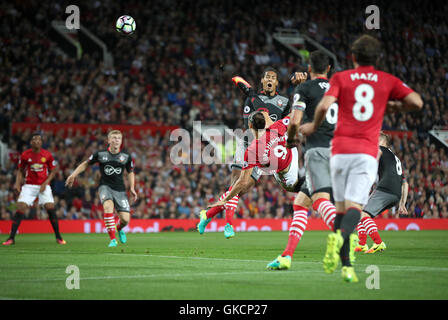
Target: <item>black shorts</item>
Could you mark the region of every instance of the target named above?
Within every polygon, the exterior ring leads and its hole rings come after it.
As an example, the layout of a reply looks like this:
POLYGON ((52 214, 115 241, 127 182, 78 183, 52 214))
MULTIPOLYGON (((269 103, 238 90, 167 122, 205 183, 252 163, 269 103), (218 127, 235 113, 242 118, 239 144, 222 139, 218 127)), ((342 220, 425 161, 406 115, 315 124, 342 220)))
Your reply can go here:
POLYGON ((373 218, 377 216, 387 209, 391 208, 399 204, 400 199, 397 195, 389 193, 379 190, 374 190, 370 196, 368 202, 364 207, 363 211, 369 214, 373 218))

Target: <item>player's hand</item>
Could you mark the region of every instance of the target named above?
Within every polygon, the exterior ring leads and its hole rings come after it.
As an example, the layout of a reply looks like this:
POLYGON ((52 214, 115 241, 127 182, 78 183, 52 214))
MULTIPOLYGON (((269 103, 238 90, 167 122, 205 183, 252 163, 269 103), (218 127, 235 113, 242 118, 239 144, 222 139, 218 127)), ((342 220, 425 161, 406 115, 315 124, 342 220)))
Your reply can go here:
POLYGON ((75 180, 75 177, 71 175, 69 176, 68 176, 65 182, 65 186, 69 187, 70 188, 71 188, 75 180))
POLYGON ((132 201, 135 202, 137 201, 138 197, 138 196, 135 190, 134 189, 130 189, 130 191, 132 195, 132 201))
POLYGON ((401 215, 407 215, 409 214, 405 206, 400 205, 398 209, 398 213, 401 215))
POLYGON ((308 136, 315 132, 316 128, 313 122, 309 122, 311 123, 306 123, 302 125, 298 128, 298 132, 305 136, 308 136))
POLYGON ((222 201, 218 201, 208 206, 208 209, 215 207, 222 206, 224 206, 226 202, 221 200, 222 201))
POLYGON ((49 183, 44 182, 40 187, 40 188, 39 192, 42 193, 44 192, 48 184, 49 183))
POLYGON ((291 78, 291 83, 294 85, 298 85, 306 81, 307 79, 307 73, 305 72, 295 72, 293 76, 291 78))

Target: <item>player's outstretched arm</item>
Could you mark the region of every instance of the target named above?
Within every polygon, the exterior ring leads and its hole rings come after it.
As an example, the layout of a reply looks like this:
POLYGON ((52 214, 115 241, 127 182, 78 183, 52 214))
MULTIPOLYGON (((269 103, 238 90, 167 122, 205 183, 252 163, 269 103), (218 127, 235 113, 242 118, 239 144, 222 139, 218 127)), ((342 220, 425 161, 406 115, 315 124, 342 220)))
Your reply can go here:
POLYGON ((65 186, 72 187, 73 184, 75 180, 78 175, 86 170, 88 166, 88 162, 87 160, 83 162, 82 162, 66 180, 65 185, 65 186))
POLYGON ((219 206, 225 205, 226 202, 230 200, 235 196, 239 194, 241 191, 245 190, 250 183, 251 176, 253 169, 254 168, 250 168, 246 170, 242 170, 239 178, 233 186, 231 191, 229 193, 223 200, 215 202, 215 203, 209 206, 209 208, 219 206))

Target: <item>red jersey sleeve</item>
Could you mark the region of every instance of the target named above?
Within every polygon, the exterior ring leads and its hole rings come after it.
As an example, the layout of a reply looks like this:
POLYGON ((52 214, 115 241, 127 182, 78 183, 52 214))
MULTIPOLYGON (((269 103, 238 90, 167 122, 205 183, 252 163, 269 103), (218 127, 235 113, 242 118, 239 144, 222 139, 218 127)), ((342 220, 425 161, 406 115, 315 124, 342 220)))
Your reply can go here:
POLYGON ((49 151, 48 154, 48 166, 49 170, 53 170, 57 165, 57 161, 56 161, 53 156, 49 151))
POLYGON ((401 100, 414 91, 404 83, 404 82, 399 79, 395 77, 393 77, 392 88, 389 99, 394 100, 401 100))
POLYGON ((20 157, 19 159, 18 166, 19 169, 23 169, 26 168, 27 164, 27 162, 25 156, 25 152, 23 152, 20 157))
POLYGON ((330 85, 328 90, 326 91, 324 95, 327 96, 332 96, 337 98, 339 97, 340 89, 339 77, 339 73, 335 73, 331 78, 329 84, 330 85))
POLYGON ((252 148, 247 148, 244 155, 244 161, 242 166, 242 170, 247 170, 255 167, 259 165, 257 165, 256 154, 250 149, 252 148))

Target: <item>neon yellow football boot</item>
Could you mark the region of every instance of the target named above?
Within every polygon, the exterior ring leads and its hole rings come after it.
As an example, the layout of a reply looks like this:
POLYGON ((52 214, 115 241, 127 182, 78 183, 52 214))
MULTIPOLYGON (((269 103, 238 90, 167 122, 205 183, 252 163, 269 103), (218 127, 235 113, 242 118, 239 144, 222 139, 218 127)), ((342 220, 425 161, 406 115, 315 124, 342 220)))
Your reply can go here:
POLYGON ((386 248, 386 244, 383 242, 379 243, 381 244, 374 244, 368 251, 364 252, 368 254, 379 252, 383 252, 386 248))
POLYGON ((327 238, 327 246, 325 255, 323 261, 323 268, 326 273, 330 273, 334 272, 337 267, 340 260, 340 250, 343 244, 343 238, 340 230, 338 230, 329 234, 327 238))

